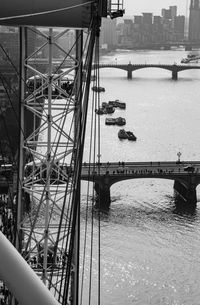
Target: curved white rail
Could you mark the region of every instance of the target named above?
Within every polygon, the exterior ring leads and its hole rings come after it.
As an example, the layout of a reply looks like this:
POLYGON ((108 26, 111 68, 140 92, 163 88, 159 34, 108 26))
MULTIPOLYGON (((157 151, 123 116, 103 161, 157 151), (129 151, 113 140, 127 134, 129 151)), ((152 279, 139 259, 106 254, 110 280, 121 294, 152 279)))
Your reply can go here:
POLYGON ((0 232, 0 277, 6 285, 9 290, 10 290, 21 305, 34 305, 38 304, 43 305, 60 305, 40 279, 31 268, 14 247, 3 234, 4 233, 0 232))

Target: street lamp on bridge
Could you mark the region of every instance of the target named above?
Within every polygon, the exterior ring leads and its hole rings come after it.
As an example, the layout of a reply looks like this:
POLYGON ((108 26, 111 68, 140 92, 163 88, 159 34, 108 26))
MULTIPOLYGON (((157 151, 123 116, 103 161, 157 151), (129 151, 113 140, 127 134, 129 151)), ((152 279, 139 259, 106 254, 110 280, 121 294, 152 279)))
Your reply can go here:
POLYGON ((115 58, 115 63, 117 66, 117 58, 115 58))
POLYGON ((178 158, 177 163, 181 163, 180 159, 181 155, 181 154, 180 150, 177 154, 178 158))

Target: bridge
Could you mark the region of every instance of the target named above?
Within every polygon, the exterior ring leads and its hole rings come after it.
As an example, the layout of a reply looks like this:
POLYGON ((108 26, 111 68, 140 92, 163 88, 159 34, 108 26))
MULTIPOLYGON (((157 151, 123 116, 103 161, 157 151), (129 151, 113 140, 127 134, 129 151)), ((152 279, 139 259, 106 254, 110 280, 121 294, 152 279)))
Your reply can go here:
MULTIPOLYGON (((132 63, 126 64, 102 64, 104 63, 98 65, 99 68, 112 68, 119 69, 127 71, 127 77, 128 79, 132 79, 132 72, 140 69, 149 68, 158 68, 171 71, 172 73, 172 79, 177 80, 178 78, 178 72, 191 69, 200 69, 200 65, 190 65, 192 64, 187 65, 183 65, 171 64, 173 65, 167 64, 130 64, 132 63)), ((97 66, 97 65, 93 65, 93 69, 98 67, 97 66)))
MULTIPOLYGON (((132 63, 124 64, 111 64, 107 63, 103 64, 104 63, 97 65, 93 64, 92 69, 101 68, 112 68, 119 69, 127 71, 127 77, 128 79, 132 79, 132 72, 140 69, 149 68, 158 68, 171 71, 172 73, 172 79, 177 80, 178 78, 178 72, 191 69, 200 69, 200 65, 195 65, 187 64, 189 65, 165 64, 130 64, 132 63)), ((64 61, 60 58, 56 59, 56 57, 53 61, 54 72, 55 70, 56 74, 58 68, 62 69, 72 67, 72 62, 68 60, 69 61, 64 61)), ((37 68, 38 66, 43 69, 44 73, 46 71, 48 64, 48 63, 47 59, 40 58, 42 59, 30 60, 29 59, 29 64, 33 65, 32 66, 37 68)))
MULTIPOLYGON (((97 203, 102 209, 107 210, 109 209, 111 202, 111 198, 110 189, 112 185, 118 182, 126 180, 135 179, 153 178, 154 179, 169 179, 174 181, 174 189, 178 197, 183 199, 184 205, 186 207, 196 207, 197 199, 196 188, 200 183, 200 161, 186 161, 182 162, 178 161, 172 161, 168 162, 164 161, 160 162, 124 162, 90 163, 83 162, 82 166, 81 175, 81 180, 84 180, 93 182, 97 197, 97 203)), ((71 179, 73 172, 72 168, 68 164, 63 165, 55 164, 51 167, 50 185, 60 185, 64 184, 71 179)), ((26 168, 25 173, 27 186, 33 171, 36 184, 45 184, 47 180, 47 176, 46 167, 44 165, 34 165, 34 167, 29 164, 26 168)), ((12 165, 8 166, 0 171, 0 189, 4 189, 6 181, 5 178, 12 177, 12 165)))
POLYGON ((98 203, 102 209, 109 209, 111 202, 110 188, 113 184, 124 180, 133 179, 149 178, 160 179, 169 179, 174 181, 174 189, 176 192, 177 196, 181 197, 186 206, 191 207, 196 207, 197 200, 196 191, 197 184, 200 184, 200 162, 191 161, 183 162, 179 162, 127 162, 87 163, 83 163, 81 179, 83 180, 92 181, 97 195, 98 203))

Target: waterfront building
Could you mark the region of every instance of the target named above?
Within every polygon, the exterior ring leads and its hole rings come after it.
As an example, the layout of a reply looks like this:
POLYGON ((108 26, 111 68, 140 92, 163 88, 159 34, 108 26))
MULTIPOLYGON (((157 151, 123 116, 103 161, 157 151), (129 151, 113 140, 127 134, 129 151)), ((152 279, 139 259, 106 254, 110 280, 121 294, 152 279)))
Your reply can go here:
POLYGON ((143 13, 143 24, 148 25, 152 25, 153 15, 152 13, 143 13))
POLYGON ((142 41, 143 45, 149 45, 152 41, 152 30, 153 14, 151 13, 143 13, 143 17, 142 30, 142 41))
POLYGON ((163 40, 163 24, 162 17, 160 16, 155 16, 153 17, 152 34, 152 41, 155 42, 163 42, 164 38, 163 40))
POLYGON ((185 25, 185 16, 176 16, 174 19, 174 41, 182 41, 184 39, 185 25))
POLYGON ((117 43, 117 24, 116 19, 111 20, 111 19, 106 18, 102 18, 102 26, 100 36, 100 46, 105 45, 106 45, 108 50, 111 50, 115 48, 117 43))
POLYGON ((121 47, 122 43, 123 34, 124 24, 125 23, 119 22, 121 23, 117 24, 116 29, 116 37, 117 41, 116 43, 116 47, 121 47))
POLYGON ((134 23, 136 24, 140 24, 141 25, 143 21, 143 16, 139 15, 135 15, 134 18, 134 23))
POLYGON ((169 9, 164 9, 164 7, 161 11, 162 17, 165 19, 169 19, 174 20, 174 19, 177 15, 177 6, 170 6, 169 9))
POLYGON ((124 28, 122 41, 122 45, 124 45, 128 48, 132 48, 133 46, 133 36, 132 38, 133 30, 133 20, 131 19, 125 19, 124 22, 124 28))
POLYGON ((185 22, 185 16, 177 15, 177 6, 171 6, 167 9, 162 8, 161 16, 153 16, 153 13, 149 12, 142 13, 141 15, 135 15, 134 18, 129 17, 120 21, 115 28, 111 28, 111 25, 109 25, 110 20, 106 19, 105 21, 103 18, 102 30, 100 43, 101 47, 103 44, 111 48, 154 48, 169 47, 166 45, 175 42, 181 42, 184 40, 185 22))
POLYGON ((199 32, 200 26, 200 0, 191 0, 190 5, 189 23, 189 38, 188 36, 189 41, 194 42, 199 42, 200 40, 200 30, 199 32))

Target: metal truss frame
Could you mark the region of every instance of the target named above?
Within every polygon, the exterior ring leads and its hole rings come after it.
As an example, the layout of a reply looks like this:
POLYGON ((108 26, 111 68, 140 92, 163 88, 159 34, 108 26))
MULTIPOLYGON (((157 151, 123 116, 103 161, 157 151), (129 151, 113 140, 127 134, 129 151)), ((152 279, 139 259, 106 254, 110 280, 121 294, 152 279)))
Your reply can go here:
POLYGON ((75 246, 71 236, 77 225, 77 216, 80 200, 80 184, 81 158, 83 149, 82 122, 88 107, 83 105, 88 101, 94 39, 94 32, 90 28, 83 34, 83 30, 74 30, 74 43, 71 49, 66 51, 59 44, 58 40, 70 30, 65 29, 56 34, 51 28, 47 33, 32 26, 31 28, 20 28, 21 46, 21 131, 17 204, 17 237, 15 246, 51 291, 62 305, 69 299, 69 291, 74 289, 67 278, 72 276, 77 285, 77 277, 78 271, 72 269, 71 264, 75 246), (46 40, 43 45, 31 54, 27 55, 26 49, 27 43, 27 31, 32 31, 46 40), (48 73, 44 73, 37 64, 38 55, 44 48, 48 48, 48 73), (24 130, 24 119, 27 110, 32 114, 32 133, 26 138, 24 130), (63 52, 63 57, 55 74, 53 58, 53 50, 54 46, 63 52), (85 83, 82 78, 84 65, 86 69, 85 83), (33 85, 30 90, 30 78, 33 85), (67 88, 62 84, 68 82, 67 88))

